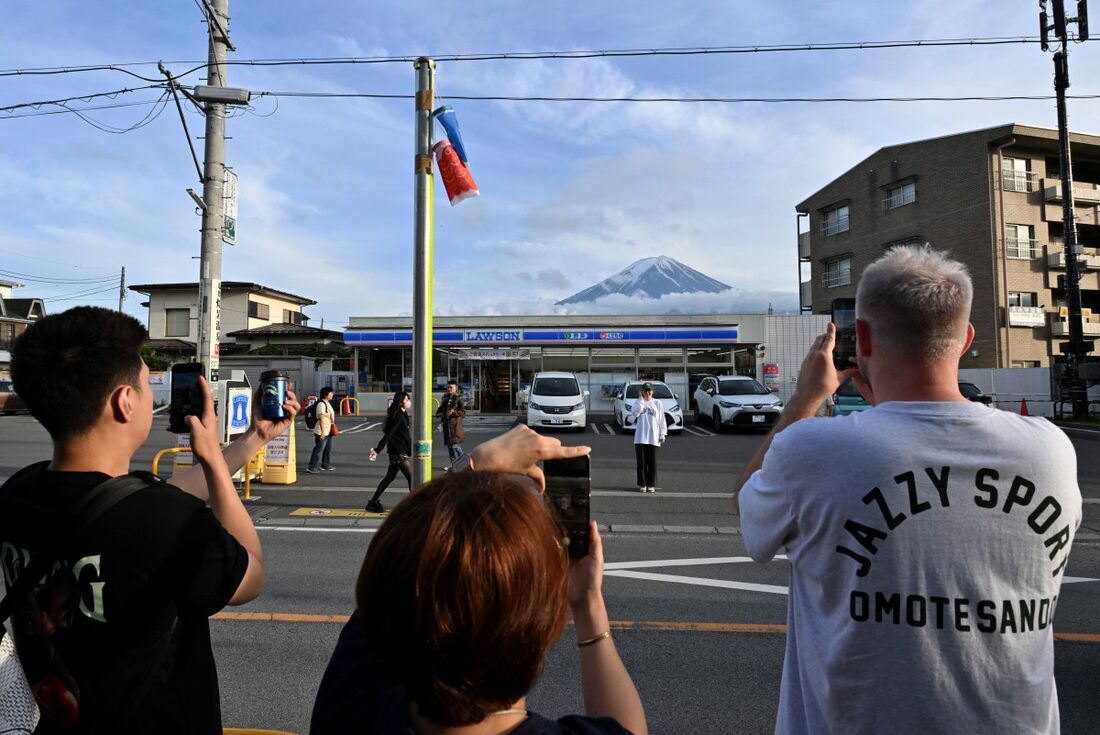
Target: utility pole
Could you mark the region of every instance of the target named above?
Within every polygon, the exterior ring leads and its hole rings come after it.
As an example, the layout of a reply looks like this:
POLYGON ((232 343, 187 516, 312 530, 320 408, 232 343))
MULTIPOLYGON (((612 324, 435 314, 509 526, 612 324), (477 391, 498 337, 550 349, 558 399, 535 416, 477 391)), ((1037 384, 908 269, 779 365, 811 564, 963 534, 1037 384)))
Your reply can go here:
POLYGON ((125 294, 125 267, 122 267, 121 270, 118 311, 122 312, 124 308, 125 294))
MULTIPOLYGON (((219 345, 222 257, 222 235, 224 224, 223 182, 225 175, 225 102, 209 101, 205 103, 205 143, 202 199, 206 206, 202 209, 198 349, 199 360, 205 366, 208 378, 212 383, 218 380, 220 353, 219 345)), ((228 37, 228 0, 204 0, 203 4, 208 20, 209 41, 207 86, 217 88, 226 86, 225 52, 230 45, 228 37)))
POLYGON ((1087 388, 1080 369, 1088 353, 1093 352, 1093 340, 1084 340, 1080 283, 1082 247, 1078 244, 1072 182, 1072 166, 1065 90, 1070 86, 1068 68, 1068 42, 1067 23, 1077 23, 1077 42, 1088 40, 1087 0, 1077 0, 1077 17, 1067 19, 1063 0, 1052 0, 1053 24, 1048 24, 1045 0, 1040 0, 1040 34, 1042 51, 1050 50, 1049 32, 1053 30, 1060 49, 1054 53, 1054 81, 1057 103, 1060 166, 1063 212, 1064 257, 1066 270, 1065 287, 1070 335, 1069 341, 1061 343, 1060 350, 1065 356, 1065 369, 1061 385, 1068 389, 1074 419, 1083 420, 1088 418, 1087 388))
POLYGON ((432 278, 433 216, 432 116, 434 101, 434 60, 422 56, 414 64, 417 74, 414 174, 415 183, 414 288, 413 360, 414 366, 413 400, 414 404, 413 435, 413 487, 418 487, 431 479, 432 418, 433 285, 432 278))

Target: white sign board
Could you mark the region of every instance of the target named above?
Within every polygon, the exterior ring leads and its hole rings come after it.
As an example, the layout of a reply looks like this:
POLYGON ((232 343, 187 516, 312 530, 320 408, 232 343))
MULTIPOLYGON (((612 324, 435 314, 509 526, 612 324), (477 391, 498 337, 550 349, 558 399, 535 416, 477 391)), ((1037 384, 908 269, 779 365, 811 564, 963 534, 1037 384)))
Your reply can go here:
POLYGON ((224 168, 225 175, 223 185, 224 213, 224 226, 222 236, 222 241, 230 245, 235 245, 236 241, 237 208, 238 190, 238 176, 232 169, 224 168))
POLYGON ((288 430, 273 439, 266 445, 265 456, 267 461, 286 463, 289 459, 289 452, 290 438, 288 430))

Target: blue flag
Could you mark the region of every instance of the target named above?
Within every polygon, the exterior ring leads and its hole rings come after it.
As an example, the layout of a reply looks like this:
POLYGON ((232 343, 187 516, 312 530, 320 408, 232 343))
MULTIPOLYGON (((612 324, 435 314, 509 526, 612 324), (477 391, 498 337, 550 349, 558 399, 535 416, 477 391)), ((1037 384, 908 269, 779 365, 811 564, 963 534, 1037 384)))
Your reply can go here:
POLYGON ((456 114, 451 106, 441 106, 432 113, 444 129, 452 145, 462 162, 468 164, 469 160, 464 147, 456 114))

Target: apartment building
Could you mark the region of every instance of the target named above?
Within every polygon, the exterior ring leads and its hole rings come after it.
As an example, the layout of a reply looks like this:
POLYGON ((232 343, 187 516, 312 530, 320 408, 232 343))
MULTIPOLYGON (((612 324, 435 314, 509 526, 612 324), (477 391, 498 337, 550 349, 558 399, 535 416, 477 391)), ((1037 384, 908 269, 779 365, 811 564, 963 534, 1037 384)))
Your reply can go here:
MULTIPOLYGON (((1064 276, 1062 200, 1057 130, 1014 124, 1006 125, 881 148, 796 206, 799 223, 799 257, 803 280, 800 292, 802 311, 827 315, 835 298, 853 297, 861 271, 892 245, 928 242, 969 266, 975 288, 971 318, 977 333, 972 347, 960 367, 1047 367, 1060 354, 1059 343, 1068 340, 1065 289, 1058 276, 1064 276)), ((1085 265, 1081 281, 1085 339, 1100 338, 1100 136, 1073 133, 1070 138, 1077 231, 1085 265)))

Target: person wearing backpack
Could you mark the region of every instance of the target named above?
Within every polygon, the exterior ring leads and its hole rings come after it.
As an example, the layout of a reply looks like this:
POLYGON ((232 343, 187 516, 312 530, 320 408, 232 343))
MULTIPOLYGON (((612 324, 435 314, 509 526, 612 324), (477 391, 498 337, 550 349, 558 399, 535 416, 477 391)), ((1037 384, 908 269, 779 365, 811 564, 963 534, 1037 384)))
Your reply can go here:
POLYGON ((315 439, 315 443, 306 472, 311 473, 317 473, 323 470, 329 471, 337 469, 331 464, 332 439, 336 435, 334 418, 335 414, 330 400, 333 394, 332 387, 325 387, 320 390, 319 400, 310 407, 306 414, 307 427, 312 429, 315 439), (313 418, 313 424, 311 425, 311 414, 313 418))
POLYGON ((24 467, 0 487, 0 561, 8 594, 28 570, 50 569, 28 595, 32 615, 12 615, 16 649, 36 695, 42 719, 35 732, 91 734, 154 732, 161 735, 222 733, 217 675, 207 619, 227 605, 241 605, 257 597, 263 588, 264 558, 258 535, 232 484, 231 475, 269 441, 287 430, 299 405, 289 390, 283 420, 259 419, 259 400, 248 432, 222 452, 210 386, 202 379, 203 415, 188 417, 195 466, 167 483, 145 473, 134 473, 146 481, 140 489, 121 498, 107 496, 130 471, 133 454, 146 442, 153 422, 153 394, 140 350, 147 337, 144 327, 129 315, 97 307, 79 307, 37 320, 14 342, 11 364, 13 382, 30 411, 52 437, 53 458, 24 467))

